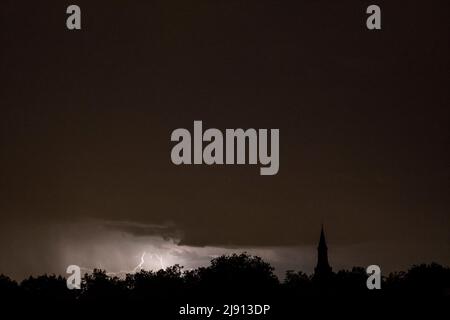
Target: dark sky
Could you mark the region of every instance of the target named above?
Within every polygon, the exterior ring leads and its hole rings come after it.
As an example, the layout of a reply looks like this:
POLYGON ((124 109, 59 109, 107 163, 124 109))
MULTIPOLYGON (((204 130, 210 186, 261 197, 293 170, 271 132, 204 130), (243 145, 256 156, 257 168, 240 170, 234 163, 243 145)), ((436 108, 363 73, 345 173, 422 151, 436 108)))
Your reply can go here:
POLYGON ((2 1, 0 8, 0 238, 0 272, 19 275, 46 270, 59 270, 66 244, 83 240, 83 247, 77 247, 79 258, 89 245, 88 226, 100 225, 106 233, 115 230, 132 238, 161 237, 186 247, 267 248, 307 247, 316 245, 321 222, 325 223, 332 262, 377 264, 390 270, 402 268, 413 263, 435 261, 450 265, 450 215, 449 6, 448 1, 376 1, 382 10, 382 31, 368 31, 365 26, 367 1, 75 1, 82 9, 82 31, 70 31, 65 28, 66 7, 74 1, 2 1), (259 176, 259 166, 175 166, 170 162, 171 132, 180 127, 192 130, 193 120, 202 120, 206 128, 280 128, 280 172, 274 176, 259 176), (81 226, 65 235, 70 226, 81 226), (35 267, 38 259, 45 266, 35 267))

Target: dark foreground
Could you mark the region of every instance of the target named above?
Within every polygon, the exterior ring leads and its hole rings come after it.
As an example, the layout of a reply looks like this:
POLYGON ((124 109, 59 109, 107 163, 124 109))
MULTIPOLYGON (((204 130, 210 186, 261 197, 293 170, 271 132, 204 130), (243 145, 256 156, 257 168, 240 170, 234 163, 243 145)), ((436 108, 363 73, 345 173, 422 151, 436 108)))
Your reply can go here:
POLYGON ((308 315, 323 316, 385 316, 387 311, 400 317, 422 314, 428 316, 450 306, 450 269, 437 264, 413 266, 407 272, 395 273, 382 278, 381 290, 368 290, 366 283, 368 276, 363 268, 344 270, 321 277, 307 275, 301 272, 288 272, 281 283, 274 274, 271 266, 258 257, 241 254, 213 259, 210 266, 188 271, 177 265, 160 271, 142 271, 121 278, 107 275, 105 271, 97 270, 83 277, 80 290, 67 290, 66 278, 50 275, 28 278, 19 283, 0 275, 0 292, 3 309, 10 308, 13 312, 50 315, 59 317, 72 316, 79 318, 92 317, 109 318, 172 319, 299 319, 308 315))

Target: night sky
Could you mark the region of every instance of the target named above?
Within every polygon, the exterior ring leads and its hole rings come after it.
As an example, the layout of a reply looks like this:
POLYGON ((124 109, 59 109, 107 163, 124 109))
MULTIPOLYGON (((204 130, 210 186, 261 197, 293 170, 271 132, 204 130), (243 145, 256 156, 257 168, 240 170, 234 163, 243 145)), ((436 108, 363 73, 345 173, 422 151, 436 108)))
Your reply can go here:
POLYGON ((279 269, 301 269, 312 272, 321 222, 325 225, 331 264, 335 269, 357 265, 379 264, 383 272, 406 269, 410 264, 434 261, 450 265, 450 179, 449 2, 443 1, 376 1, 382 11, 382 30, 370 31, 365 26, 369 1, 124 1, 43 1, 31 2, 5 0, 0 6, 0 272, 19 279, 32 274, 48 272, 63 273, 69 263, 112 270, 131 270, 145 250, 147 269, 178 263, 194 267, 205 263, 216 254, 245 250, 261 255, 279 269), (276 176, 260 176, 259 165, 175 166, 170 159, 172 131, 178 128, 193 130, 193 120, 202 120, 204 128, 280 128, 280 170, 276 176), (66 30, 66 7, 74 2, 82 9, 82 31, 66 30))

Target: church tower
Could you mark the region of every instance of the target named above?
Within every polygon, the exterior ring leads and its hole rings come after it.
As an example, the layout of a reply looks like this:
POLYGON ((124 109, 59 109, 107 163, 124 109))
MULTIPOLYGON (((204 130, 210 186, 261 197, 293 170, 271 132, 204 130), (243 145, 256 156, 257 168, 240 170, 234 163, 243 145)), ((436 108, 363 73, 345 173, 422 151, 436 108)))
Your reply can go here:
POLYGON ((332 269, 329 264, 328 259, 327 248, 324 231, 322 224, 319 244, 317 249, 318 251, 317 264, 315 268, 315 272, 314 276, 318 278, 321 278, 329 276, 332 272, 332 269))

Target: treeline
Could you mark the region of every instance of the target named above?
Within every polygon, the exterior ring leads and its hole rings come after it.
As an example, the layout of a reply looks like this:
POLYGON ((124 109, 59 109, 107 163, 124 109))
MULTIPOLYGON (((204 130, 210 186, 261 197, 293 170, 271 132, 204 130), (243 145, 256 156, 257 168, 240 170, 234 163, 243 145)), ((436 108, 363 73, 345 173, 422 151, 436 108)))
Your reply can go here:
POLYGON ((191 270, 185 270, 177 264, 164 270, 152 271, 142 270, 133 274, 128 274, 124 277, 110 276, 103 270, 97 269, 82 276, 81 290, 68 290, 63 276, 49 275, 30 277, 18 283, 5 276, 0 274, 0 293, 2 301, 13 300, 54 301, 66 302, 77 301, 77 303, 101 301, 165 301, 188 303, 192 301, 212 302, 245 300, 245 303, 261 303, 276 299, 286 299, 301 297, 422 297, 450 297, 450 268, 433 263, 428 265, 415 265, 405 272, 392 273, 388 276, 382 278, 382 290, 368 290, 366 284, 368 276, 364 268, 355 267, 350 270, 342 270, 332 274, 324 280, 301 272, 288 271, 281 282, 274 273, 274 268, 260 258, 243 253, 214 258, 209 266, 191 270))

